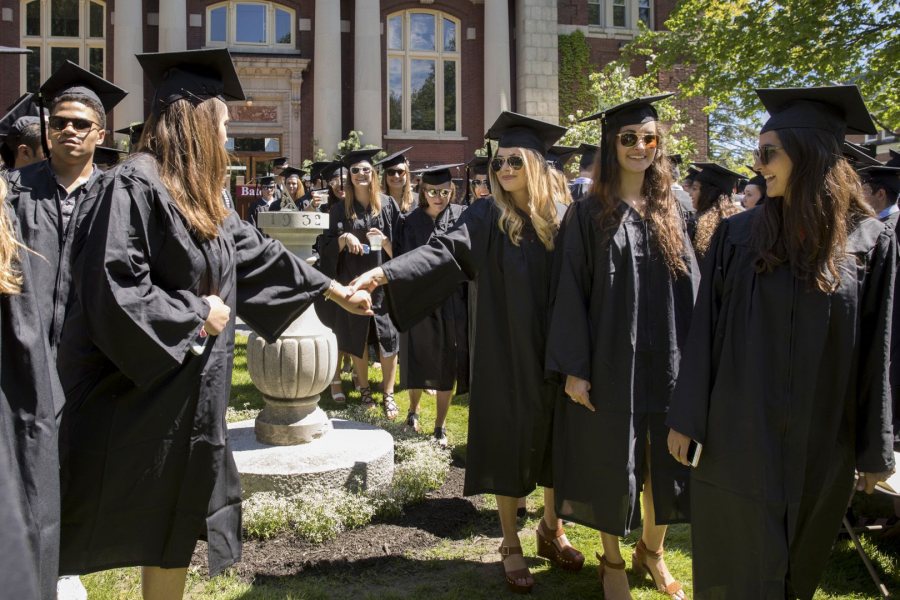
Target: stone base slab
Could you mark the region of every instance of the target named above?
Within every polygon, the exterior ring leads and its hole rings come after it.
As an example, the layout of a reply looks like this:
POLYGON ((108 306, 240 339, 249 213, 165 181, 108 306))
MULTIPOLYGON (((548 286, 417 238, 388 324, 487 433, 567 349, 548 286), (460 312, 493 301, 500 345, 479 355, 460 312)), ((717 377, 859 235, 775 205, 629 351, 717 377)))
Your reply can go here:
POLYGON ((310 487, 319 486, 331 489, 341 488, 357 491, 381 489, 391 483, 394 466, 393 437, 383 429, 364 423, 335 419, 331 421, 332 429, 324 436, 309 443, 290 446, 273 446, 258 442, 254 431, 255 421, 250 420, 229 424, 229 441, 241 479, 243 498, 260 491, 272 491, 286 495, 296 494, 310 487))

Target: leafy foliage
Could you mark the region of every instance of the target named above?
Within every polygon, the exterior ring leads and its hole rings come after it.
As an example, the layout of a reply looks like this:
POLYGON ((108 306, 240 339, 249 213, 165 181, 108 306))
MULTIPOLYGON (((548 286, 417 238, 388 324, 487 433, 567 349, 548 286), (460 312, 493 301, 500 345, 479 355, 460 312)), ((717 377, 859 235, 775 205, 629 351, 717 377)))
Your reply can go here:
POLYGON ((559 114, 562 123, 567 116, 579 110, 586 111, 591 109, 594 104, 594 98, 591 93, 588 79, 591 72, 590 50, 582 30, 577 30, 567 35, 560 35, 558 41, 559 66, 558 76, 559 98, 559 114))

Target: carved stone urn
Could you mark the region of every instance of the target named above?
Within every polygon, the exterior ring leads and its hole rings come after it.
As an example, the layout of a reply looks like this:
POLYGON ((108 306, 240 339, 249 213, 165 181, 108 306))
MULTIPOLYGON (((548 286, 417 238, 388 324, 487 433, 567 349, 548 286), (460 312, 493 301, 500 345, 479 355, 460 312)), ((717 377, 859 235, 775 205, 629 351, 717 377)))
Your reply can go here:
MULTIPOLYGON (((320 322, 312 306, 295 320, 275 343, 270 344, 255 334, 250 335, 247 347, 248 372, 253 383, 264 395, 265 406, 255 421, 255 435, 261 443, 284 446, 307 443, 326 434, 333 427, 326 414, 318 405, 320 394, 329 384, 337 366, 337 340, 332 331, 320 322)), ((302 259, 312 262, 312 245, 317 236, 328 227, 328 215, 316 212, 278 211, 258 213, 258 222, 261 229, 270 237, 282 242, 287 249, 302 259)))

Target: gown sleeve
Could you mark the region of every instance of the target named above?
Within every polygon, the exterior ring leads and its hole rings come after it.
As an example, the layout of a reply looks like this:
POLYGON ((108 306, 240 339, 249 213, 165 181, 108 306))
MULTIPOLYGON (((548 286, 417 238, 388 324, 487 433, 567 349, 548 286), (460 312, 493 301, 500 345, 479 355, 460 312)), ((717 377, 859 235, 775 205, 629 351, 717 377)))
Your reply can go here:
POLYGON ((555 268, 556 285, 547 346, 547 370, 564 375, 570 375, 589 381, 591 377, 591 362, 592 348, 589 309, 592 286, 592 274, 589 264, 589 255, 593 250, 585 234, 591 223, 582 223, 583 218, 581 203, 572 203, 563 220, 558 241, 559 246, 555 268))
POLYGON ((160 199, 155 189, 142 178, 120 173, 101 184, 97 204, 90 218, 80 246, 73 255, 74 284, 81 303, 92 308, 83 312, 92 341, 121 372, 138 386, 146 384, 183 363, 192 341, 208 317, 209 305, 200 297, 186 290, 165 290, 152 281, 149 251, 153 237, 178 235, 166 220, 164 211, 153 208, 160 199))
POLYGON ((319 244, 320 270, 324 273, 333 277, 337 275, 340 252, 339 237, 345 232, 344 227, 344 207, 343 202, 338 202, 333 205, 329 211, 329 229, 321 235, 319 244))
POLYGON ((890 346, 890 334, 897 253, 896 241, 892 231, 886 230, 879 238, 872 255, 866 284, 863 290, 861 302, 859 376, 857 402, 856 435, 856 458, 858 471, 874 473, 888 471, 894 468, 893 450, 892 403, 888 374, 890 346))
POLYGON ((451 229, 440 235, 433 236, 428 243, 393 259, 382 266, 388 282, 385 287, 390 316, 400 331, 406 331, 417 322, 439 308, 447 298, 457 291, 460 283, 474 279, 486 261, 496 219, 493 201, 485 199, 466 210, 451 229))
POLYGON ((237 311, 239 316, 257 333, 271 343, 321 294, 329 288, 331 279, 307 264, 301 259, 290 252, 279 242, 265 237, 253 226, 232 215, 228 218, 235 245, 235 261, 237 288, 237 311))
POLYGON ((718 353, 716 335, 721 308, 726 264, 730 247, 728 240, 728 221, 724 220, 718 228, 712 239, 705 258, 702 262, 700 285, 688 335, 682 355, 676 386, 670 403, 666 422, 667 426, 701 443, 705 443, 709 403, 715 376, 718 353))

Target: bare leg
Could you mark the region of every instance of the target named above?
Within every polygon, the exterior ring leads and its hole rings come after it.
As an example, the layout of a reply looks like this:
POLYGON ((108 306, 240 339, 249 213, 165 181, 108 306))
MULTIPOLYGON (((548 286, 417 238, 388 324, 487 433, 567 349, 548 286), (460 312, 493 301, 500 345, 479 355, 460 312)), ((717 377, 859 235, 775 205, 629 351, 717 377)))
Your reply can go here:
MULTIPOLYGON (((517 547, 521 546, 518 534, 516 516, 516 510, 517 498, 497 495, 496 498, 503 537, 502 546, 517 547)), ((503 561, 503 565, 506 572, 527 568, 523 555, 511 555, 503 561)), ((516 584, 522 586, 528 585, 533 580, 530 576, 527 578, 519 578, 515 580, 516 584)))
POLYGON ((437 391, 436 396, 436 409, 435 428, 443 428, 448 414, 452 398, 452 390, 446 391, 437 391))
POLYGON ((351 354, 351 358, 357 378, 357 386, 361 388, 369 386, 368 375, 368 349, 366 348, 363 353, 362 357, 357 357, 351 354))
MULTIPOLYGON (((615 569, 607 568, 604 570, 603 585, 604 597, 613 600, 631 599, 630 589, 625 569, 615 569)), ((603 556, 607 562, 614 564, 623 564, 624 560, 621 554, 618 536, 600 531, 600 536, 603 549, 603 556)))
POLYGON ((422 389, 409 389, 409 401, 410 399, 409 412, 412 413, 418 413, 418 407, 420 403, 422 394, 422 389))
POLYGON ((183 598, 186 579, 187 568, 180 568, 168 569, 157 567, 142 567, 142 593, 144 600, 175 600, 183 598))
MULTIPOLYGON (((650 553, 656 553, 662 550, 667 527, 666 525, 656 525, 655 510, 653 499, 649 461, 649 448, 648 455, 647 475, 643 488, 643 506, 644 510, 643 521, 643 527, 641 539, 650 553)), ((650 570, 655 581, 662 581, 663 585, 667 586, 676 580, 668 570, 663 557, 657 558, 648 554, 645 563, 646 567, 650 570)), ((686 597, 683 591, 672 597, 682 598, 686 597)))
MULTIPOLYGON (((553 488, 544 487, 544 504, 543 519, 545 527, 551 530, 556 530, 563 525, 562 520, 560 520, 555 510, 555 496, 553 488)), ((559 550, 563 550, 567 546, 571 545, 565 534, 558 538, 554 538, 553 542, 559 550)))
POLYGON ((387 357, 381 355, 381 365, 383 377, 383 390, 385 394, 393 394, 394 390, 396 373, 398 361, 398 354, 387 357))
POLYGON ((331 388, 330 389, 332 398, 334 398, 336 394, 342 394, 341 373, 341 369, 343 354, 339 352, 336 368, 332 378, 331 388))

